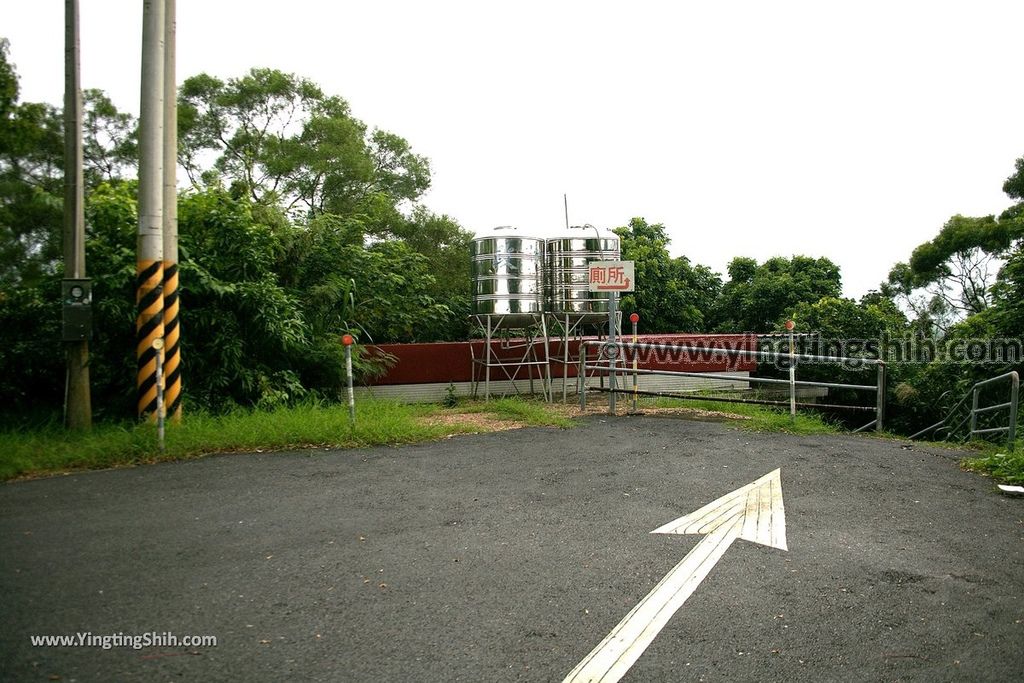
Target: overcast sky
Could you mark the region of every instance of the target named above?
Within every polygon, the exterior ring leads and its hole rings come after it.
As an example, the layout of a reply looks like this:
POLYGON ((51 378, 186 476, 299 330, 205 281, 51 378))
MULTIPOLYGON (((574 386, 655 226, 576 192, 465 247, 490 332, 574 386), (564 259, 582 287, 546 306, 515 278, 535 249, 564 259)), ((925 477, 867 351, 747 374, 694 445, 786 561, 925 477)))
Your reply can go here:
MULTIPOLYGON (((562 2, 341 1, 178 0, 178 83, 202 71, 227 79, 260 65, 300 74, 348 100, 358 119, 403 136, 433 163, 433 186, 424 203, 475 231, 506 223, 549 232, 564 224, 563 193, 568 195, 570 221, 615 228, 637 215, 667 225, 673 252, 723 272, 732 256, 824 255, 841 265, 846 295, 859 296, 876 285, 918 244, 931 238, 952 214, 996 214, 1011 204, 1000 188, 1024 150, 1024 2, 1018 0, 955 2, 772 2, 562 2)), ((81 0, 82 86, 104 89, 119 108, 138 114, 142 0, 81 0)), ((64 1, 0 2, 0 35, 9 38, 25 101, 62 102, 64 1)))

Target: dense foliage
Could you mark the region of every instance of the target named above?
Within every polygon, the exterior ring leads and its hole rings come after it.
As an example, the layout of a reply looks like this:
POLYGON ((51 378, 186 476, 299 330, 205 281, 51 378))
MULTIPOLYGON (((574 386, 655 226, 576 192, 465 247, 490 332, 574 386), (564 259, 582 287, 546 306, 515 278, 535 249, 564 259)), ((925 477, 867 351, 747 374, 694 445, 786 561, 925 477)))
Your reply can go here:
MULTIPOLYGON (((291 75, 263 68, 224 83, 204 74, 187 80, 181 89, 181 162, 193 186, 178 197, 186 401, 219 411, 236 404, 272 406, 311 396, 335 398, 344 384, 340 335, 349 332, 364 342, 421 341, 464 337, 469 304, 468 233, 447 216, 437 215, 417 203, 429 184, 429 164, 398 135, 368 128, 351 115, 343 99, 325 96, 315 85, 291 75)), ((61 409, 64 371, 59 345, 61 255, 63 132, 60 110, 48 105, 18 102, 18 77, 0 44, 0 391, 3 413, 47 413, 61 409)), ((98 418, 131 416, 134 390, 134 281, 137 215, 136 120, 117 110, 103 92, 85 91, 84 135, 88 275, 94 279, 94 337, 90 345, 93 402, 98 418)), ((357 371, 364 376, 380 368, 368 360, 356 358, 357 371)))
POLYGON ((759 265, 753 258, 735 257, 728 266, 729 280, 724 286, 716 309, 716 330, 721 331, 741 331, 763 333, 781 329, 778 324, 780 319, 792 314, 794 307, 801 303, 814 303, 825 297, 839 297, 841 293, 840 268, 827 258, 812 258, 804 256, 795 256, 791 258, 774 257, 759 265))

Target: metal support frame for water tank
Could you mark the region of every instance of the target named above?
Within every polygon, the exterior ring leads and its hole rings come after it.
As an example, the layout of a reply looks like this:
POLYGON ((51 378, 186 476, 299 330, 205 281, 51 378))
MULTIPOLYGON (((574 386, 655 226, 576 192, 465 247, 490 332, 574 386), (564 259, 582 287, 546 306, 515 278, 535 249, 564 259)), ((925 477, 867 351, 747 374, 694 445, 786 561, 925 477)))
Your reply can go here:
MULTIPOLYGON (((579 351, 573 355, 569 349, 575 341, 579 350, 584 341, 603 340, 607 337, 608 314, 604 312, 598 313, 550 313, 546 314, 550 350, 552 340, 556 342, 553 352, 549 350, 552 365, 561 365, 562 393, 563 403, 568 401, 568 369, 579 365, 579 351), (596 329, 596 334, 588 336, 584 333, 589 325, 596 329)), ((617 317, 618 330, 621 335, 621 311, 617 317)), ((602 388, 605 374, 598 374, 602 388)), ((579 379, 576 384, 579 391, 579 379)))
POLYGON ((480 381, 484 383, 484 400, 489 402, 491 395, 491 368, 499 369, 504 376, 497 379, 510 382, 512 391, 521 395, 517 383, 528 379, 531 394, 535 393, 535 368, 542 387, 541 392, 546 402, 551 400, 551 382, 547 327, 544 314, 537 313, 528 315, 475 314, 470 317, 483 334, 484 343, 482 357, 478 358, 472 342, 470 346, 473 368, 473 396, 478 397, 480 381), (495 340, 500 341, 499 350, 516 350, 522 355, 509 357, 498 356, 494 347, 495 340), (525 370, 527 377, 519 376, 525 370))

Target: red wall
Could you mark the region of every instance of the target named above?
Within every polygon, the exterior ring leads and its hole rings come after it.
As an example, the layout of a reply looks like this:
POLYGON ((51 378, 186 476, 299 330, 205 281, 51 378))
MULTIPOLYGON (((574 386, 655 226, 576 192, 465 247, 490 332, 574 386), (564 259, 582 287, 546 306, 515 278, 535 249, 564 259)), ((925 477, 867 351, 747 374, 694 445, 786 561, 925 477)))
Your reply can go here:
MULTIPOLYGON (((464 382, 473 380, 473 373, 470 344, 477 358, 483 358, 484 340, 475 340, 471 342, 449 342, 413 344, 382 344, 369 347, 396 357, 398 361, 382 376, 370 381, 371 385, 380 385, 464 382)), ((735 356, 708 359, 706 351, 677 353, 671 358, 655 355, 646 358, 641 354, 639 368, 694 372, 753 371, 757 368, 755 361, 735 356)), ((702 347, 756 350, 756 335, 713 335, 673 334, 669 335, 639 335, 639 341, 650 343, 683 343, 702 347)), ((502 341, 492 341, 492 348, 497 357, 504 360, 520 360, 524 349, 504 349, 502 341)), ((553 358, 563 358, 561 344, 556 340, 552 340, 549 349, 553 358)), ((552 362, 551 367, 552 377, 562 377, 563 363, 552 362)), ((579 341, 570 342, 570 357, 577 357, 579 350, 579 341)), ((505 379, 500 368, 492 368, 491 375, 493 380, 505 379)), ((574 364, 569 368, 568 377, 577 375, 574 364)), ((541 377, 542 366, 534 369, 534 377, 541 377)), ((525 370, 521 370, 518 378, 529 378, 525 370)), ((627 352, 627 361, 633 357, 627 352)), ((627 334, 625 341, 632 339, 627 334)))

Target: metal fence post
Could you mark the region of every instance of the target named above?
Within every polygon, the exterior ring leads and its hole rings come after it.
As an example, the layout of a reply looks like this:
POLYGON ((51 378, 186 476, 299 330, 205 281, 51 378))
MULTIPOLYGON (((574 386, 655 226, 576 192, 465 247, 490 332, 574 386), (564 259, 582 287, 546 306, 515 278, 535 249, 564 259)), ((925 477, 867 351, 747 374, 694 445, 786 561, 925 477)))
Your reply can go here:
POLYGON ((791 320, 787 320, 786 327, 789 331, 789 377, 790 399, 790 412, 791 422, 795 423, 796 417, 796 368, 794 338, 794 331, 795 323, 791 320))
POLYGON ((585 341, 581 341, 580 348, 580 356, 577 380, 580 412, 585 412, 586 408, 586 402, 585 367, 587 355, 587 347, 585 341))
POLYGON ((1008 451, 1013 452, 1015 448, 1016 429, 1019 401, 1019 374, 1014 370, 1011 374, 1011 389, 1010 416, 1008 428, 1008 451))
POLYGON ((485 375, 485 402, 489 402, 490 398, 490 374, 492 347, 491 324, 491 319, 489 315, 486 322, 485 345, 485 367, 484 371, 485 375))
POLYGON ((884 428, 885 395, 886 393, 886 366, 884 362, 880 361, 877 366, 877 386, 876 409, 876 431, 881 432, 884 428))
POLYGON ((972 392, 972 404, 970 416, 970 424, 968 440, 972 439, 977 428, 977 412, 979 404, 979 394, 980 390, 976 385, 972 392))
MULTIPOLYGON (((564 345, 563 352, 564 359, 562 367, 563 403, 567 403, 567 378, 568 366, 570 361, 569 344, 570 333, 569 320, 569 316, 566 312, 564 323, 562 341, 564 345)), ((562 322, 558 321, 560 325, 562 322)))

